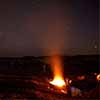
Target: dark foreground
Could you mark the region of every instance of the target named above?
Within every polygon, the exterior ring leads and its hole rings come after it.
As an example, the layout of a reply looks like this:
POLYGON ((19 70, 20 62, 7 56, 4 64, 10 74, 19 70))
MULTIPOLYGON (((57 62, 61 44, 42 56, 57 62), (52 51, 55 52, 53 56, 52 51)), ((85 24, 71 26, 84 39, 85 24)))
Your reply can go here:
POLYGON ((71 96, 70 92, 70 90, 68 94, 60 93, 62 92, 57 91, 54 89, 53 88, 51 89, 48 88, 48 82, 44 79, 39 79, 39 77, 31 77, 34 79, 30 80, 20 79, 15 78, 14 80, 15 75, 13 78, 5 79, 0 80, 0 99, 3 100, 7 99, 11 100, 15 100, 19 99, 24 100, 85 100, 83 99, 91 100, 89 99, 94 100, 98 100, 100 99, 99 94, 100 85, 99 85, 100 83, 98 82, 95 87, 90 90, 84 91, 83 91, 81 96, 74 96, 76 97, 71 96))
POLYGON ((67 57, 63 57, 64 64, 63 62, 64 68, 64 75, 65 79, 68 78, 73 82, 70 84, 68 94, 63 94, 65 93, 60 92, 53 87, 48 88, 49 84, 48 79, 51 79, 52 77, 52 73, 50 68, 50 64, 47 62, 48 57, 36 57, 38 58, 32 57, 13 58, 0 58, 0 100, 19 100, 17 99, 26 100, 100 100, 99 92, 100 88, 100 77, 98 81, 96 78, 99 73, 100 73, 99 68, 99 56, 97 55, 93 55, 91 56, 79 56, 67 57), (74 96, 72 95, 71 90, 72 87, 74 87, 80 90, 81 91, 81 95, 74 96), (80 78, 84 77, 83 78, 83 79, 80 78))

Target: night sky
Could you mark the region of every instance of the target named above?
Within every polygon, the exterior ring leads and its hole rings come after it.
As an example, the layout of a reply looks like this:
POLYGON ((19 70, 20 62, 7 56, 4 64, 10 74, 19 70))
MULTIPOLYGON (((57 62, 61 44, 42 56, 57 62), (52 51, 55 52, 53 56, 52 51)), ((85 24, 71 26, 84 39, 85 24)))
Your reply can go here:
POLYGON ((84 54, 97 54, 99 43, 98 34, 99 36, 98 29, 98 1, 100 0, 0 0, 0 56, 32 56, 47 55, 52 53, 55 54, 57 53, 69 55, 84 54))

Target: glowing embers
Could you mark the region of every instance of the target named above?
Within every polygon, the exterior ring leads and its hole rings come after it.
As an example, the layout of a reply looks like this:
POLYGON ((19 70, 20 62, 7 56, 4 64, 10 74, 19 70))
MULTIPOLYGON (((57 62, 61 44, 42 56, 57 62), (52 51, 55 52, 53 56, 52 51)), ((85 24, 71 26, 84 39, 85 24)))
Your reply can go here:
POLYGON ((62 87, 66 85, 64 80, 60 77, 55 77, 53 81, 50 82, 50 84, 60 87, 62 87))
POLYGON ((100 74, 98 74, 96 78, 99 82, 100 80, 100 74))

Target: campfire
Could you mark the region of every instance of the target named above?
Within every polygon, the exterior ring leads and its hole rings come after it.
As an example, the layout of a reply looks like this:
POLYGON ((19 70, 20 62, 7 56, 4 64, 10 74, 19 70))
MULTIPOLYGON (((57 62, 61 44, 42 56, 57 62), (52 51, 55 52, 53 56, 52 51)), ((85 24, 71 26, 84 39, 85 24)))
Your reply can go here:
POLYGON ((51 83, 49 84, 55 85, 53 86, 57 87, 62 90, 63 89, 67 86, 66 85, 63 75, 63 70, 61 60, 62 59, 58 56, 52 56, 50 60, 51 65, 53 73, 54 77, 53 75, 53 80, 49 82, 51 83))

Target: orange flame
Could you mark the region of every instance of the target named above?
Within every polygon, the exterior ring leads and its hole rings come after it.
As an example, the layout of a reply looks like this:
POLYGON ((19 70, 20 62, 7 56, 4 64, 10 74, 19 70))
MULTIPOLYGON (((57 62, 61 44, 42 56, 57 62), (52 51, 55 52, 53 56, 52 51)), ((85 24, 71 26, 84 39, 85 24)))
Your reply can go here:
POLYGON ((65 82, 63 77, 63 73, 61 60, 59 56, 52 56, 51 59, 50 59, 53 72, 53 76, 54 75, 53 81, 50 82, 50 84, 52 84, 56 86, 61 87, 65 86, 65 82))

